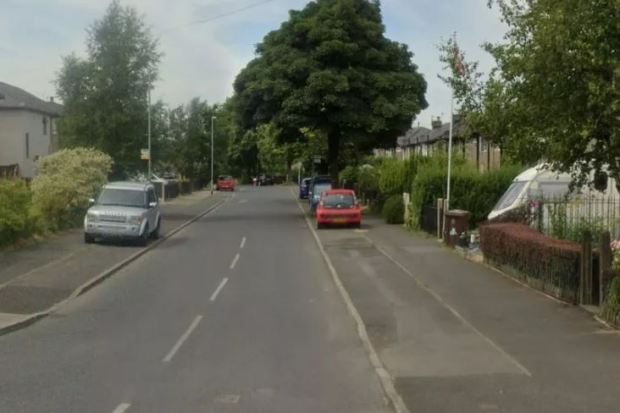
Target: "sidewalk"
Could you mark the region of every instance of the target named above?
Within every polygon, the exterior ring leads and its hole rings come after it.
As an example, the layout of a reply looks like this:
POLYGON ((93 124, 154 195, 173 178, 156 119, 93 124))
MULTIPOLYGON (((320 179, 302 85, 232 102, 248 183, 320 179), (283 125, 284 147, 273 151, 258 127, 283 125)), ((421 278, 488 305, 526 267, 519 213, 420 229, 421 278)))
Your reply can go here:
POLYGON ((350 296, 363 319, 373 344, 386 368, 395 379, 397 389, 412 412, 607 412, 620 410, 620 395, 617 390, 620 382, 620 336, 617 331, 606 330, 583 310, 554 301, 507 278, 485 266, 467 261, 436 242, 410 234, 401 227, 384 225, 379 219, 368 218, 363 231, 333 230, 319 231, 320 237, 350 296))
MULTIPOLYGON (((25 320, 30 315, 44 311, 69 297, 79 287, 107 269, 139 252, 143 248, 125 243, 121 244, 101 243, 88 245, 84 244, 82 230, 76 229, 57 234, 43 241, 19 250, 0 251, 0 329, 21 320, 25 320)), ((180 197, 162 204, 162 226, 161 231, 164 236, 185 222, 193 218, 225 198, 221 193, 211 197, 209 191, 197 191, 190 195, 180 197)))

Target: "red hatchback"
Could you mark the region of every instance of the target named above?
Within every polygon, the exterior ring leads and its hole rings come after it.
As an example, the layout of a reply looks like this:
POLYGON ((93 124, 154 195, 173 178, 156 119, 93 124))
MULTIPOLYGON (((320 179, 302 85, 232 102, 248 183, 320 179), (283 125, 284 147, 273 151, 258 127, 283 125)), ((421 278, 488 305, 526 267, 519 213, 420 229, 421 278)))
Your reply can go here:
POLYGON ((235 187, 235 181, 233 177, 231 176, 226 176, 222 175, 218 177, 216 184, 216 189, 219 191, 223 191, 225 190, 230 191, 234 191, 235 187))
POLYGON ((328 225, 352 225, 358 228, 361 226, 361 209, 356 199, 354 191, 346 189, 334 189, 323 192, 316 210, 316 220, 317 228, 320 229, 328 225))

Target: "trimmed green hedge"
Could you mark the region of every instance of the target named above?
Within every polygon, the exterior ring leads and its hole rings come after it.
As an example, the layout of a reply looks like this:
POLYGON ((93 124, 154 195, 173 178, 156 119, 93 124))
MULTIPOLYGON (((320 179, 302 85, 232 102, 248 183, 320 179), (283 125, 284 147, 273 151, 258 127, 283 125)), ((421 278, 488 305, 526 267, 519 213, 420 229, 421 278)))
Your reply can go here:
POLYGON ((526 225, 514 223, 487 223, 479 227, 480 235, 480 246, 485 258, 511 275, 526 282, 531 286, 563 300, 576 304, 579 297, 580 271, 580 245, 572 241, 560 240, 546 236, 526 225))
POLYGON ((391 158, 386 158, 381 164, 379 168, 379 190, 382 195, 386 196, 398 194, 402 194, 403 190, 404 176, 405 171, 404 168, 404 162, 391 158))
MULTIPOLYGON (((509 165, 503 166, 499 169, 483 173, 479 172, 475 167, 464 163, 456 163, 453 168, 451 183, 451 197, 450 208, 467 210, 471 213, 470 224, 473 226, 484 221, 495 204, 521 170, 520 166, 509 165)), ((425 206, 435 206, 437 198, 446 198, 447 166, 442 162, 424 162, 418 168, 417 173, 413 181, 411 192, 411 206, 412 216, 420 218, 425 206)), ((413 225, 415 227, 420 224, 414 220, 413 225)))
POLYGON ((385 202, 383 206, 382 214, 385 220, 389 224, 403 224, 404 220, 404 207, 402 195, 395 194, 390 196, 385 202))

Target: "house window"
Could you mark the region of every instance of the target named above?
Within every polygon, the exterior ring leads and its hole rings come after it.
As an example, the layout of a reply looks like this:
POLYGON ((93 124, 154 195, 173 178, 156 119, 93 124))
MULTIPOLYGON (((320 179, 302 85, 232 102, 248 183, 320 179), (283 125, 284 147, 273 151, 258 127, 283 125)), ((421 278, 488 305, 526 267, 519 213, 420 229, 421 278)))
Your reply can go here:
POLYGON ((489 145, 485 140, 481 138, 480 141, 480 152, 487 152, 489 145))
POLYGON ((42 121, 43 129, 43 135, 45 136, 47 135, 48 127, 48 122, 47 117, 43 117, 42 121))
POLYGON ((30 157, 30 146, 29 137, 29 133, 26 133, 25 136, 25 143, 26 159, 29 159, 30 157))

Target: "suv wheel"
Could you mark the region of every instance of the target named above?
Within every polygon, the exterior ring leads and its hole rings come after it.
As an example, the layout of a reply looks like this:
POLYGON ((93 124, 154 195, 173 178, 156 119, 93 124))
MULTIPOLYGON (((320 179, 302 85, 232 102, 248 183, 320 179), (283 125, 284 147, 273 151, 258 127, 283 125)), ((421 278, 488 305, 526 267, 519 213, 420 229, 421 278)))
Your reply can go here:
POLYGON ((148 223, 145 227, 144 233, 138 238, 137 242, 139 246, 147 246, 150 233, 149 235, 149 230, 148 223))
POLYGON ((84 242, 87 244, 91 244, 95 242, 95 237, 87 233, 84 233, 84 242))
POLYGON ((151 233, 151 238, 154 239, 158 239, 160 236, 161 218, 158 219, 158 220, 156 229, 151 233))

